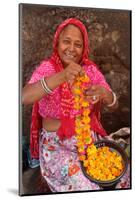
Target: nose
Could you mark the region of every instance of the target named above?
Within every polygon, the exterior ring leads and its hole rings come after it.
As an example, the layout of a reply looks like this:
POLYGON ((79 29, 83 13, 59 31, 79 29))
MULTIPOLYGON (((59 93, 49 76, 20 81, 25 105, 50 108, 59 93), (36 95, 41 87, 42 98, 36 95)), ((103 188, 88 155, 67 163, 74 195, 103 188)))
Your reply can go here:
POLYGON ((71 43, 69 46, 69 51, 72 52, 74 51, 74 43, 71 43))

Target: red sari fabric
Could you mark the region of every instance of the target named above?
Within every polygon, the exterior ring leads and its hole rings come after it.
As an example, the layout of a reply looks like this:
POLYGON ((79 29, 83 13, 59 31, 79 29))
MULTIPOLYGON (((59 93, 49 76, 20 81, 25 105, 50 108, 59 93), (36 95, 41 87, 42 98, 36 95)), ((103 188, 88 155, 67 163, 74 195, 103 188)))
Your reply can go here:
MULTIPOLYGON (((61 126, 57 132, 58 135, 60 139, 69 138, 75 134, 75 125, 74 121, 75 117, 71 114, 71 111, 73 107, 73 94, 72 96, 70 85, 66 82, 60 86, 61 88, 61 114, 60 118, 61 120, 61 126)), ((88 41, 88 35, 85 27, 82 22, 77 19, 73 18, 69 18, 59 25, 54 36, 53 47, 53 53, 50 59, 50 62, 54 65, 56 73, 61 71, 64 68, 62 63, 57 52, 57 47, 58 41, 60 34, 67 25, 72 24, 78 27, 81 31, 83 36, 84 48, 82 58, 80 65, 87 65, 94 64, 93 62, 88 59, 89 50, 88 41)), ((38 102, 37 102, 33 105, 32 116, 31 124, 30 137, 30 145, 31 157, 34 158, 39 158, 39 130, 42 128, 41 117, 38 112, 38 102)), ((91 128, 98 133, 103 136, 107 135, 100 122, 100 105, 99 103, 94 107, 94 111, 91 118, 91 128)))

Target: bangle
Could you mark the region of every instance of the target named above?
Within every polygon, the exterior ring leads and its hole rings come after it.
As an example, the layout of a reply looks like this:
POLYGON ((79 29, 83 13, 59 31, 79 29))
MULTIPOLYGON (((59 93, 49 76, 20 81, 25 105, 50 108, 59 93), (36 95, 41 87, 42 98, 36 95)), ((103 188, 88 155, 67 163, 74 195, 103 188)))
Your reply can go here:
POLYGON ((52 92, 52 90, 48 87, 46 82, 44 78, 43 77, 40 81, 40 82, 42 86, 42 87, 47 94, 53 93, 52 92))
POLYGON ((109 107, 113 107, 111 106, 115 105, 117 98, 115 93, 113 92, 112 91, 113 97, 113 102, 110 104, 106 106, 109 107))
POLYGON ((47 93, 48 95, 48 92, 45 87, 41 78, 40 82, 42 87, 46 94, 47 93))

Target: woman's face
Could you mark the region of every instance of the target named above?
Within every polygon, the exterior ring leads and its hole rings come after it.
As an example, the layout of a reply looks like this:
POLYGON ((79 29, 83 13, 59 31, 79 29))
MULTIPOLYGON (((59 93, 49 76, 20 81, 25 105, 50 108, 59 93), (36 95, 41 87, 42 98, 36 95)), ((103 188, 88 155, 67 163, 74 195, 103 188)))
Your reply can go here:
POLYGON ((58 53, 62 62, 65 67, 71 62, 79 63, 81 61, 83 50, 83 37, 81 32, 79 28, 73 25, 68 25, 62 32, 59 37, 58 48, 58 53))

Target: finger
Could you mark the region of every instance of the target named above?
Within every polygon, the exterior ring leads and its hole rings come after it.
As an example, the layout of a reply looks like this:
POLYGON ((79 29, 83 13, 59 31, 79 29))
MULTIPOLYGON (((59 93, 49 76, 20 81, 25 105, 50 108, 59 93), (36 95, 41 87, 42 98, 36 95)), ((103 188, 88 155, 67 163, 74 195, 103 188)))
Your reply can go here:
POLYGON ((76 76, 74 74, 70 74, 68 78, 69 82, 71 80, 75 81, 74 80, 76 76))
POLYGON ((85 72, 83 68, 81 66, 80 75, 80 76, 84 76, 85 74, 85 72))
POLYGON ((68 71, 68 73, 70 73, 77 76, 78 75, 79 75, 81 71, 79 71, 83 69, 79 68, 76 67, 76 69, 74 66, 72 69, 71 67, 68 71))
POLYGON ((100 94, 100 96, 103 92, 102 88, 101 88, 98 86, 94 85, 92 86, 86 90, 86 95, 100 94))
POLYGON ((80 72, 82 71, 82 66, 81 65, 74 63, 76 64, 72 65, 72 70, 74 70, 80 72))
POLYGON ((92 100, 91 102, 93 105, 99 102, 99 98, 95 99, 97 100, 92 100))
POLYGON ((85 95, 87 96, 91 96, 98 95, 101 93, 98 91, 87 90, 86 92, 85 90, 85 95))
POLYGON ((96 85, 92 85, 91 87, 91 91, 96 91, 98 88, 98 86, 96 85))
POLYGON ((94 91, 95 92, 96 91, 96 87, 94 86, 90 86, 90 87, 86 89, 85 94, 88 95, 92 95, 94 91))
POLYGON ((100 96, 98 95, 92 95, 90 96, 86 96, 85 99, 90 102, 90 103, 95 104, 100 101, 100 96))
POLYGON ((72 80, 70 80, 68 81, 71 87, 71 89, 74 82, 73 78, 72 80))
POLYGON ((80 71, 78 70, 73 70, 72 69, 71 74, 76 75, 78 75, 80 71))

